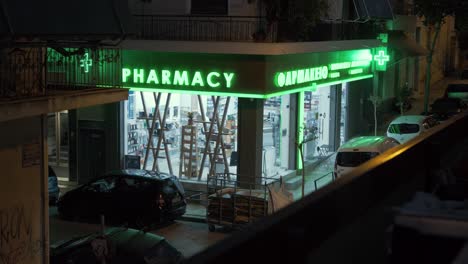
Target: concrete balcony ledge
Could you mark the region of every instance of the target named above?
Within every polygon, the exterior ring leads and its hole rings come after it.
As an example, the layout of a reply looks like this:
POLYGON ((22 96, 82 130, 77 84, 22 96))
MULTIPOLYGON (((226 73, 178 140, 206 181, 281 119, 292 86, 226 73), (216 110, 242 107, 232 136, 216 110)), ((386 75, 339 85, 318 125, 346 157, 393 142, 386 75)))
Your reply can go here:
POLYGON ((128 99, 128 89, 118 88, 94 88, 75 90, 50 90, 46 96, 33 97, 13 99, 0 99, 0 122, 28 117, 71 109, 86 107, 103 104, 117 102, 128 99))

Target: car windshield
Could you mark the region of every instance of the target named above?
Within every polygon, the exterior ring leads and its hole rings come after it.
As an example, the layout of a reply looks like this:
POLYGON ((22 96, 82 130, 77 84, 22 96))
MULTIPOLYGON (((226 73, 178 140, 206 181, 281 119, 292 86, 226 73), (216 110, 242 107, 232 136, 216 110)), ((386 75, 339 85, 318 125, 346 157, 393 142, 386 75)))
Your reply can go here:
POLYGON ((369 160, 378 155, 378 152, 339 152, 336 159, 339 166, 348 167, 355 167, 369 160))
POLYGON ((420 128, 418 124, 413 124, 404 123, 400 124, 391 124, 388 129, 389 134, 390 133, 397 134, 410 134, 419 132, 419 130, 420 128))

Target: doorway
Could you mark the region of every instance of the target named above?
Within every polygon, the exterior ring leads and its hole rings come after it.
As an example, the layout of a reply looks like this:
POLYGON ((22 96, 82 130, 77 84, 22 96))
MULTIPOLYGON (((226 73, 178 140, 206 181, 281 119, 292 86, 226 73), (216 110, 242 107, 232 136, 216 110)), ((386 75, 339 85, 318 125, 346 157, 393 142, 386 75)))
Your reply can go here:
POLYGON ((92 128, 81 128, 79 131, 79 138, 78 151, 79 155, 78 172, 78 178, 77 180, 79 184, 82 184, 103 175, 105 172, 105 134, 104 130, 92 128))
POLYGON ((49 113, 47 116, 47 141, 48 159, 48 163, 52 168, 56 174, 60 179, 68 179, 69 175, 69 158, 70 136, 69 119, 69 115, 67 110, 59 112, 53 113, 49 113))

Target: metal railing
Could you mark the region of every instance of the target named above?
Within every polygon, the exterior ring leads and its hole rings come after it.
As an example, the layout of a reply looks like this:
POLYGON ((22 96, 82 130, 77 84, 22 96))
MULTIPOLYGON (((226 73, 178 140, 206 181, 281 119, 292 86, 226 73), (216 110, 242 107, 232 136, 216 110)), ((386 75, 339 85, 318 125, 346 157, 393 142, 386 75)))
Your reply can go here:
POLYGON ((460 154, 466 155, 466 145, 468 141, 468 115, 463 113, 455 119, 451 120, 430 132, 394 149, 391 153, 384 153, 356 168, 353 172, 340 178, 269 217, 262 219, 245 230, 234 234, 206 251, 192 257, 187 263, 217 263, 221 261, 229 263, 239 263, 249 256, 249 262, 300 263, 347 263, 351 260, 355 263, 390 263, 387 249, 388 243, 386 232, 393 223, 392 208, 408 202, 416 191, 431 192, 439 185, 434 176, 436 172, 460 154), (268 254, 258 254, 266 250, 268 254))
POLYGON ((297 41, 319 41, 344 40, 370 38, 375 38, 378 29, 371 23, 357 23, 338 21, 322 21, 318 23, 313 27, 304 28, 305 32, 299 32, 303 30, 298 28, 297 22, 290 19, 280 19, 270 24, 267 22, 265 17, 245 16, 206 16, 184 15, 134 15, 136 21, 137 35, 137 39, 158 40, 208 41, 236 41, 249 42, 253 41, 270 42, 297 41))
MULTIPOLYGON (((254 41, 254 35, 265 28, 266 22, 264 17, 244 16, 205 16, 183 15, 134 15, 136 22, 138 31, 137 38, 141 39, 164 40, 211 41, 254 41)), ((276 42, 276 25, 272 29, 265 33, 265 41, 272 42, 276 42)))
POLYGON ((28 47, 24 48, 8 48, 0 49, 0 98, 7 99, 27 97, 45 95, 45 80, 44 76, 45 70, 43 62, 43 57, 45 53, 45 49, 40 47, 28 47))
POLYGON ((46 62, 47 68, 47 86, 49 90, 58 89, 72 90, 96 87, 121 87, 121 62, 122 58, 120 49, 116 48, 65 48, 57 49, 47 48, 47 58, 46 62))
POLYGON ((50 91, 59 90, 76 90, 85 88, 112 87, 121 87, 121 54, 120 49, 108 48, 59 48, 55 50, 44 46, 27 47, 21 46, 17 47, 7 48, 0 49, 0 99, 17 99, 49 95, 50 91))
POLYGON ((314 187, 316 191, 318 188, 318 187, 317 183, 326 177, 330 175, 331 175, 331 178, 329 182, 332 182, 336 179, 333 177, 334 173, 332 170, 331 172, 329 172, 325 174, 314 180, 314 187))

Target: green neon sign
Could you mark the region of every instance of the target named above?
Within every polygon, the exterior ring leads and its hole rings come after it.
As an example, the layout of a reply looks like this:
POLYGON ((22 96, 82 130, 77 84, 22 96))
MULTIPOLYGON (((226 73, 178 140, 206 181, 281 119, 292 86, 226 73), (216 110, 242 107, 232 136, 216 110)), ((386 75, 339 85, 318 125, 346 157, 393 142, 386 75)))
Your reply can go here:
POLYGON ((329 73, 329 78, 339 78, 340 76, 340 72, 333 72, 329 73))
POLYGON ((269 99, 268 98, 280 96, 293 93, 297 93, 307 91, 314 91, 319 88, 322 87, 341 84, 346 82, 350 82, 365 79, 371 78, 374 76, 371 74, 350 78, 334 81, 323 83, 319 85, 306 86, 277 92, 269 93, 251 93, 229 92, 224 92, 221 90, 212 90, 208 91, 196 90, 185 89, 181 90, 171 89, 171 87, 163 86, 148 88, 141 87, 135 86, 124 86, 123 88, 129 89, 133 91, 149 91, 169 93, 175 93, 190 94, 203 95, 226 96, 232 96, 244 98, 269 99))
POLYGON ((363 73, 363 69, 361 68, 357 68, 359 69, 352 69, 347 72, 351 75, 354 75, 363 73))
POLYGON ((127 83, 139 84, 156 85, 181 86, 198 87, 206 87, 217 88, 221 86, 227 88, 231 88, 235 79, 235 73, 231 72, 218 72, 214 71, 206 73, 199 71, 177 70, 165 70, 134 68, 122 68, 122 81, 124 85, 127 83))
MULTIPOLYGON (((299 141, 302 141, 304 138, 304 129, 305 129, 303 125, 304 123, 304 102, 305 96, 304 92, 300 92, 298 98, 298 103, 297 101, 299 107, 297 107, 297 118, 298 122, 297 123, 296 136, 299 141)), ((301 152, 298 148, 296 151, 296 166, 298 170, 302 169, 303 167, 302 161, 300 157, 301 153, 301 152)))
POLYGON ((372 76, 372 70, 373 55, 371 49, 361 49, 330 52, 300 54, 251 56, 247 55, 161 52, 138 50, 123 50, 121 76, 122 86, 135 90, 156 91, 177 93, 206 94, 255 98, 266 98, 305 91, 311 91, 323 85, 340 83, 351 80, 356 80, 372 76))
POLYGON ((390 59, 390 57, 387 53, 387 48, 385 47, 380 47, 376 49, 376 53, 374 56, 374 60, 376 63, 376 70, 381 71, 385 71, 386 69, 387 63, 390 59))
POLYGON ((345 79, 352 76, 369 74, 370 66, 372 59, 370 52, 360 54, 355 60, 332 63, 326 66, 322 65, 322 66, 307 68, 297 69, 286 71, 277 72, 274 77, 274 83, 275 87, 280 88, 289 87, 299 85, 305 85, 309 84, 311 86, 326 83, 328 79, 336 79, 341 78, 345 79))
POLYGON ((374 60, 376 60, 377 61, 379 66, 381 66, 385 65, 385 63, 389 61, 389 56, 387 55, 386 54, 384 50, 380 50, 378 54, 374 56, 374 60))
POLYGON ((275 79, 274 81, 276 86, 279 87, 289 86, 299 84, 301 84, 313 81, 327 79, 328 77, 328 66, 322 66, 318 67, 306 69, 302 69, 284 72, 280 72, 275 75, 275 79))
POLYGON ((83 59, 80 59, 80 67, 83 68, 84 68, 84 72, 87 73, 89 72, 89 69, 92 65, 92 59, 89 58, 89 54, 90 53, 86 52, 83 59))
POLYGON ((380 33, 377 38, 378 39, 382 41, 382 43, 388 43, 388 33, 380 33))

